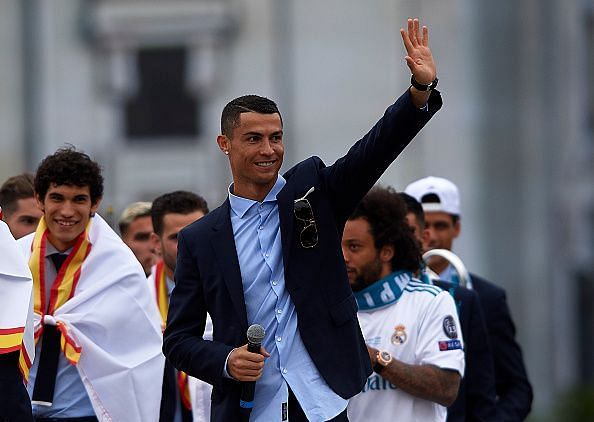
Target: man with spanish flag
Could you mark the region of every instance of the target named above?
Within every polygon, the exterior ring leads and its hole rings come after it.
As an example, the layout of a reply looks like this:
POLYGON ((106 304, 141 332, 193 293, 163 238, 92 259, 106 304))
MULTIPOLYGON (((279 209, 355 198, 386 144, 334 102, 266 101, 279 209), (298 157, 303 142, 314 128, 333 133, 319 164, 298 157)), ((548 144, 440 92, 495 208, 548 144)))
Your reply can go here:
MULTIPOLYGON (((151 209, 151 218, 154 231, 152 235, 153 248, 160 252, 162 259, 154 265, 148 278, 149 286, 161 315, 164 330, 166 324, 170 295, 174 287, 173 277, 176 265, 177 253, 177 235, 181 229, 199 219, 209 212, 206 201, 200 196, 188 191, 175 191, 161 195, 153 201, 151 209)), ((188 376, 183 372, 177 370, 170 364, 166 362, 164 374, 161 405, 159 422, 208 422, 210 418, 210 402, 211 386, 204 382, 188 376)))
POLYGON ((65 420, 71 422, 109 421, 158 421, 161 386, 153 381, 162 375, 164 360, 160 350, 162 340, 159 316, 147 288, 143 270, 131 251, 101 217, 96 214, 103 192, 103 178, 98 164, 87 155, 69 147, 60 149, 43 160, 38 168, 35 180, 36 199, 44 214, 35 233, 19 240, 19 245, 28 258, 33 280, 34 316, 36 355, 31 369, 27 388, 32 400, 33 415, 38 422, 65 420))
POLYGON ((24 383, 27 379, 34 353, 31 306, 32 290, 31 274, 24 258, 19 252, 15 241, 8 227, 4 222, 0 220, 0 373, 0 420, 26 422, 33 421, 31 407, 24 383))

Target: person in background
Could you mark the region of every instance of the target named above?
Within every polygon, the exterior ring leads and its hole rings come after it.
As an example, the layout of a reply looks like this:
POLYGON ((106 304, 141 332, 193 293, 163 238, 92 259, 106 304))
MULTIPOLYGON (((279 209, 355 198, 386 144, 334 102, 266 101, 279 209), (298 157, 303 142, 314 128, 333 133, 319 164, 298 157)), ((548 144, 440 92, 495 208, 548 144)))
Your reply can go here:
MULTIPOLYGON (((162 258, 154 265, 148 278, 149 286, 155 298, 162 319, 163 329, 166 325, 170 296, 175 284, 173 277, 176 266, 177 252, 177 238, 180 230, 191 223, 201 218, 208 213, 208 205, 202 197, 187 191, 175 191, 158 196, 153 202, 151 210, 152 227, 155 229, 151 236, 152 248, 159 251, 162 258)), ((170 363, 166 362, 164 374, 160 414, 160 422, 178 421, 183 422, 193 421, 207 422, 210 411, 210 398, 211 386, 199 380, 193 379, 181 371, 177 371, 170 363)), ((212 325, 207 321, 207 332, 212 330, 212 325)))
POLYGON ((154 242, 150 239, 153 233, 153 229, 151 217, 151 202, 134 202, 127 206, 122 213, 118 222, 121 237, 125 244, 130 248, 141 264, 146 275, 150 275, 151 267, 157 262, 158 257, 154 247, 154 242))
POLYGON ((42 214, 35 200, 33 181, 35 176, 31 173, 25 173, 8 178, 0 188, 0 219, 4 221, 8 226, 14 238, 18 239, 35 231, 42 214))
POLYGON ((386 422, 395 420, 446 421, 446 408, 455 400, 464 371, 463 337, 454 302, 448 293, 435 286, 425 284, 415 277, 421 265, 420 247, 405 218, 406 206, 393 188, 374 187, 359 203, 345 225, 342 240, 342 249, 349 279, 358 305, 358 316, 374 371, 362 392, 351 399, 348 406, 349 420, 353 422, 375 421, 386 422))
POLYGON ((103 178, 99 165, 87 155, 69 147, 62 148, 42 160, 36 172, 35 196, 43 215, 35 232, 17 241, 22 254, 27 257, 33 280, 35 328, 38 339, 27 387, 32 400, 33 414, 37 422, 54 422, 63 419, 72 422, 104 421, 157 422, 162 384, 154 382, 163 375, 164 358, 160 350, 162 342, 159 316, 146 285, 146 277, 132 252, 97 213, 103 193, 103 178))
MULTIPOLYGON (((530 413, 533 397, 533 393, 526 371, 521 349, 515 338, 516 329, 507 303, 505 290, 471 272, 471 284, 478 295, 485 318, 494 364, 497 401, 497 420, 508 421, 523 421, 530 413)), ((429 176, 413 182, 406 187, 405 192, 413 197, 422 204, 428 236, 424 246, 425 251, 435 248, 451 250, 454 242, 461 232, 461 213, 459 192, 457 186, 445 178, 429 176)), ((443 280, 457 283, 457 277, 453 268, 448 262, 440 258, 430 261, 430 268, 443 280)))
MULTIPOLYGON (((487 330, 479 298, 476 292, 464 287, 442 280, 431 280, 423 273, 420 278, 449 292, 453 297, 457 307, 465 344, 464 350, 466 363, 465 374, 461 381, 459 392, 455 402, 448 407, 447 422, 482 421, 498 421, 495 406, 496 401, 495 386, 495 380, 492 351, 489 343, 487 330)), ((404 193, 398 193, 406 206, 406 219, 408 224, 412 229, 420 246, 429 233, 425 228, 424 213, 421 204, 411 196, 404 193)))
POLYGON ((0 220, 0 374, 0 421, 33 422, 31 403, 24 384, 27 380, 31 362, 35 356, 35 350, 33 332, 32 303, 32 279, 26 260, 19 251, 17 245, 6 224, 0 220))

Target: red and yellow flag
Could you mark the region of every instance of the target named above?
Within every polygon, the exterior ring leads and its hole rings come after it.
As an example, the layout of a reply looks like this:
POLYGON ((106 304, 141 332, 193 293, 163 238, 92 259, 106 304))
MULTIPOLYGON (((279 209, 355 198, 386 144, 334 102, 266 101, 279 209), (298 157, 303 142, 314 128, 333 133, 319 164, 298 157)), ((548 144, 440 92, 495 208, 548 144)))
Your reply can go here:
MULTIPOLYGON (((92 246, 88 238, 91 221, 87 225, 86 229, 79 235, 72 250, 57 274, 52 286, 49 301, 49 307, 46 301, 45 259, 48 230, 43 216, 36 230, 32 245, 32 252, 29 262, 29 266, 32 274, 34 287, 34 312, 40 315, 42 320, 45 315, 51 315, 73 297, 81 275, 81 268, 84 261, 90 252, 92 246)), ((61 348, 69 362, 74 365, 79 361, 81 349, 68 333, 67 326, 58 322, 57 327, 61 333, 61 348)), ((43 331, 43 324, 35 335, 36 342, 43 331)))
POLYGON ((165 268, 165 264, 163 260, 161 260, 156 264, 155 275, 155 288, 157 305, 162 319, 162 327, 164 331, 167 318, 168 308, 169 303, 166 277, 165 268))
POLYGON ((12 328, 0 329, 0 354, 9 353, 21 349, 24 332, 24 327, 18 327, 16 328, 12 328))
POLYGON ((29 379, 29 371, 32 365, 32 363, 29 354, 28 354, 25 346, 23 345, 20 352, 19 359, 19 368, 22 374, 25 381, 25 383, 27 383, 29 379))
POLYGON ((19 360, 18 365, 26 383, 29 378, 29 371, 32 365, 32 363, 23 340, 25 327, 16 327, 18 328, 6 329, 0 329, 0 354, 10 353, 12 352, 19 351, 19 360))

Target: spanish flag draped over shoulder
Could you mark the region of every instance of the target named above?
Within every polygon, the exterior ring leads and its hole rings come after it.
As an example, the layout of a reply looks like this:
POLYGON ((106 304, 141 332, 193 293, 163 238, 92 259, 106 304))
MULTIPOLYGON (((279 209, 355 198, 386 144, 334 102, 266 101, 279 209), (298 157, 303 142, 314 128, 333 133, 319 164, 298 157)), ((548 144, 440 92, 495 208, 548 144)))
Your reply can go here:
MULTIPOLYGON (((45 323, 56 324, 62 335, 62 351, 71 364, 75 365, 84 384, 99 421, 112 421, 149 422, 158 420, 162 385, 154 380, 162 379, 164 360, 161 350, 162 342, 161 319, 146 284, 146 279, 140 264, 130 250, 99 215, 95 215, 76 243, 53 283, 49 303, 45 303, 42 287, 44 272, 39 269, 35 289, 35 331, 39 336, 45 323)), ((41 266, 45 252, 46 232, 44 228, 18 241, 21 251, 28 254, 33 274, 36 270, 35 265, 41 266)))
POLYGON ((19 367, 25 380, 28 380, 28 376, 35 352, 33 335, 32 278, 24 256, 20 253, 17 244, 5 223, 0 220, 0 354, 19 351, 19 367))
POLYGON ((86 229, 80 233, 70 253, 53 281, 49 303, 46 303, 45 256, 48 230, 43 216, 39 223, 33 238, 31 255, 29 259, 29 265, 33 279, 34 313, 38 316, 35 331, 35 341, 37 342, 41 335, 45 324, 49 321, 56 325, 61 334, 61 349, 67 359, 71 364, 76 365, 80 358, 81 348, 70 334, 67 325, 54 319, 53 315, 58 309, 74 296, 75 290, 81 275, 82 264, 92 249, 92 245, 88 238, 91 221, 87 224, 86 229))

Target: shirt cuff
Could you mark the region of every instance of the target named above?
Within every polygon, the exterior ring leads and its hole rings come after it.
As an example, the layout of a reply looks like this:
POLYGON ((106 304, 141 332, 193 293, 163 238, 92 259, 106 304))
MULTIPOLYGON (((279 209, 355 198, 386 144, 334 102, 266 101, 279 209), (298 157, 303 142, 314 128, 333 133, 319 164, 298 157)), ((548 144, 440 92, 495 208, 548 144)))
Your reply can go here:
POLYGON ((227 365, 230 354, 235 350, 237 349, 235 348, 229 352, 229 353, 225 361, 225 362, 223 370, 223 376, 226 378, 231 379, 235 379, 228 373, 227 369, 227 365))

